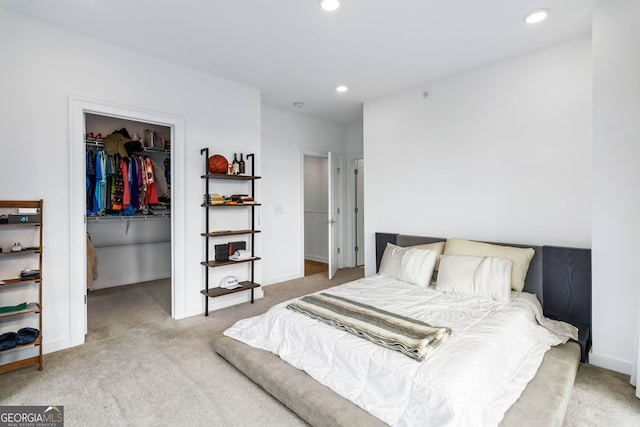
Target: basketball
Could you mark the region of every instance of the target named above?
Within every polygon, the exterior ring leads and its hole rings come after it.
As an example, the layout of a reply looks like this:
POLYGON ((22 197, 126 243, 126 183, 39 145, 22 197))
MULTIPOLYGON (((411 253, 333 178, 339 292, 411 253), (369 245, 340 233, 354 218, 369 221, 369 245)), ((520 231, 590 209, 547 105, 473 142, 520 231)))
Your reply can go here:
POLYGON ((227 174, 228 164, 227 160, 224 156, 215 154, 208 159, 208 164, 209 172, 213 174, 227 174))

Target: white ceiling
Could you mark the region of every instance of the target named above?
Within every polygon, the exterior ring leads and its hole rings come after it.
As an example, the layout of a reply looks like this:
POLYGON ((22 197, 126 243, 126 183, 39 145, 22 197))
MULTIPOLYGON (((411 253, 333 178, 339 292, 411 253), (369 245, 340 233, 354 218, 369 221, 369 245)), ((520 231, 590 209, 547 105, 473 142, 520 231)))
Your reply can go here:
POLYGON ((427 89, 429 81, 456 74, 577 36, 591 33, 591 9, 598 0, 342 0, 342 6, 335 12, 324 12, 314 0, 0 0, 0 7, 136 51, 152 55, 257 88, 262 92, 262 102, 342 124, 354 123, 362 119, 362 102, 423 84, 427 89), (525 25, 521 18, 526 12, 542 7, 551 8, 549 20, 534 26, 525 25), (349 92, 341 94, 334 92, 337 84, 349 85, 349 92), (297 108, 291 104, 297 101, 305 102, 304 108, 297 108))

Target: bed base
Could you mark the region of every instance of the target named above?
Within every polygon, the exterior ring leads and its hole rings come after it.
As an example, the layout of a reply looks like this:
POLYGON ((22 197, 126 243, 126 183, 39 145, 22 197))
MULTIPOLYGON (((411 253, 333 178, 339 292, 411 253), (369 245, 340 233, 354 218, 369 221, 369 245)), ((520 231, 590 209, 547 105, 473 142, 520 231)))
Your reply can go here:
MULTIPOLYGON (((545 316, 569 322, 579 327, 581 339, 579 343, 571 342, 551 348, 545 355, 542 364, 519 398, 506 413, 500 425, 504 427, 541 426, 562 426, 567 407, 580 361, 587 361, 591 338, 591 249, 524 245, 535 250, 525 282, 525 291, 537 295, 543 307, 545 316)), ((269 393, 313 426, 339 426, 350 427, 387 425, 380 420, 289 364, 270 352, 254 348, 228 337, 222 336, 213 342, 216 352, 269 393)), ((376 233, 376 272, 387 243, 408 246, 446 240, 441 238, 385 233, 376 233)))
MULTIPOLYGON (((255 348, 225 336, 221 336, 214 341, 214 347, 216 352, 266 391, 314 427, 369 427, 386 426, 387 424, 315 380, 302 371, 290 365, 271 352, 255 348)), ((562 426, 564 417, 580 361, 580 346, 572 341, 549 349, 536 375, 524 390, 521 396, 507 412, 500 426, 507 427, 562 426)))

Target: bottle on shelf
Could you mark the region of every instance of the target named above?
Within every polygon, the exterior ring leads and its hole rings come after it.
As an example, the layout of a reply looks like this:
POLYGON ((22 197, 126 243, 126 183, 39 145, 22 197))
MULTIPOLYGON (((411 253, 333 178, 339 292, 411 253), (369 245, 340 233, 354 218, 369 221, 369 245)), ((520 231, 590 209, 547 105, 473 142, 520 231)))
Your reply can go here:
POLYGON ((237 158, 237 153, 234 153, 233 166, 233 174, 236 175, 239 173, 239 162, 237 158))
POLYGON ((245 162, 243 159, 243 155, 241 152, 240 154, 239 169, 239 173, 242 174, 246 173, 245 172, 245 162))

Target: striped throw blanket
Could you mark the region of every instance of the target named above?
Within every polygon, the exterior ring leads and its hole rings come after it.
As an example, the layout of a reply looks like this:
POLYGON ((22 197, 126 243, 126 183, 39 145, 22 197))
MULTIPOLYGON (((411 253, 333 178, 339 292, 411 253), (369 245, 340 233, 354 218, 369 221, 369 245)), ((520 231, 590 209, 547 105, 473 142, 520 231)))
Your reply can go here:
POLYGON ((398 351, 418 361, 422 361, 451 334, 451 329, 443 327, 433 327, 423 322, 402 316, 344 298, 326 293, 306 296, 289 304, 287 308, 301 313, 390 349, 398 351))

